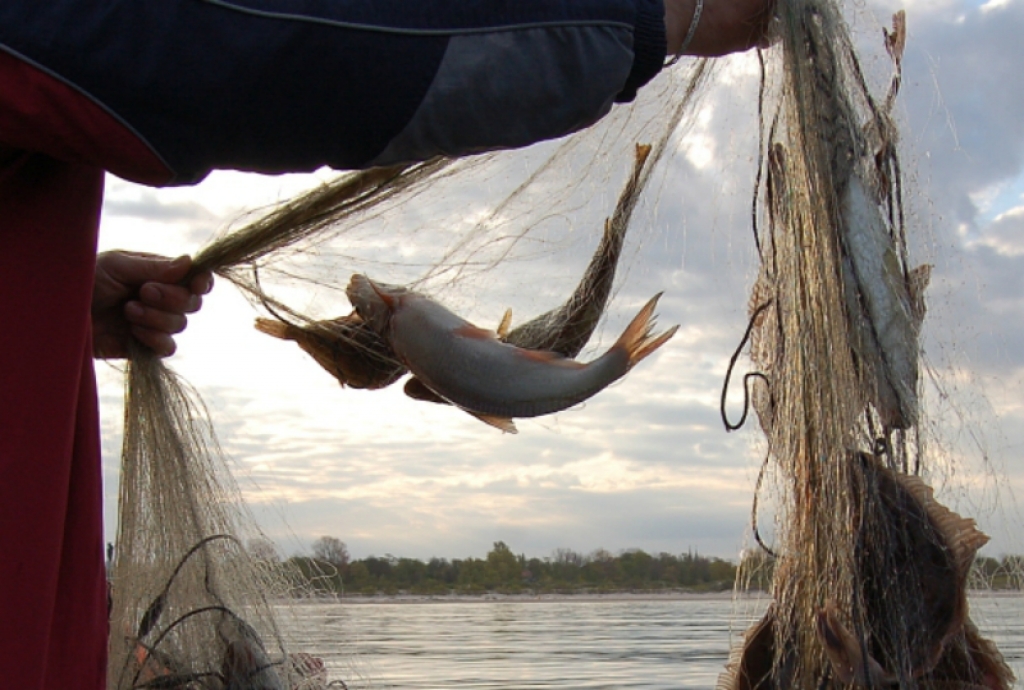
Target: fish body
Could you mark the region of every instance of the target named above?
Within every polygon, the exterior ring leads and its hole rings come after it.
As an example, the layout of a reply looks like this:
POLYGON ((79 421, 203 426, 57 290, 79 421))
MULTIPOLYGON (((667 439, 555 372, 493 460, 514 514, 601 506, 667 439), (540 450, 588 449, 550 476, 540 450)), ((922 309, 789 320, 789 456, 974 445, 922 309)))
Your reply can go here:
MULTIPOLYGON (((577 356, 590 339, 607 306, 633 209, 642 187, 641 176, 651 150, 650 145, 637 145, 633 172, 620 194, 614 213, 606 220, 602 238, 575 290, 561 306, 544 313, 509 331, 512 313, 507 311, 497 332, 499 340, 521 348, 555 352, 569 358, 577 356)), ((406 394, 415 399, 438 403, 447 402, 415 377, 410 377, 404 388, 406 394)))
POLYGON ((841 200, 844 223, 843 241, 846 252, 844 273, 848 306, 854 326, 854 340, 864 366, 874 373, 874 403, 885 424, 897 428, 907 428, 917 423, 919 406, 917 397, 919 336, 924 315, 923 292, 930 267, 922 266, 906 275, 898 259, 894 241, 881 214, 876 196, 858 174, 853 174, 849 180, 841 200))
POLYGON ((224 690, 288 690, 277 672, 275 663, 271 661, 257 632, 247 623, 237 616, 224 614, 217 628, 218 635, 225 646, 221 669, 221 673, 224 683, 224 690))
POLYGON ((674 334, 677 326, 657 336, 652 335, 653 311, 659 296, 649 301, 614 345, 602 356, 586 365, 553 352, 528 350, 501 341, 494 332, 478 328, 428 297, 404 289, 392 290, 387 286, 376 284, 364 275, 354 275, 348 289, 349 298, 359 311, 378 314, 388 311, 383 333, 398 358, 425 386, 444 399, 489 423, 507 431, 514 431, 512 417, 534 417, 564 410, 592 396, 626 374, 637 363, 659 347, 674 334))
MULTIPOLYGON (((553 352, 568 358, 575 357, 587 344, 606 308, 628 225, 608 222, 603 236, 580 282, 568 300, 559 307, 549 311, 509 331, 507 329, 512 314, 507 312, 496 334, 499 340, 510 345, 529 350, 553 352)), ((414 375, 405 385, 405 393, 416 399, 432 402, 446 402, 414 375)))

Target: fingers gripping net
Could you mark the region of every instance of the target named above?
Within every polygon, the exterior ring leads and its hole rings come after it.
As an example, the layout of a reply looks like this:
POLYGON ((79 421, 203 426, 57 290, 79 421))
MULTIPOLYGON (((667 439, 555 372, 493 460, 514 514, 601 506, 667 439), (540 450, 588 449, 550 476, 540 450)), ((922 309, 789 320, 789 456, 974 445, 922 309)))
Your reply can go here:
MULTIPOLYGON (((111 689, 166 688, 285 689, 322 680, 323 670, 287 653, 278 630, 270 600, 291 593, 286 574, 250 557, 239 540, 257 533, 223 461, 200 397, 150 352, 139 347, 132 353, 126 384, 126 416, 122 462, 117 545, 112 566, 108 685, 111 689)), ((334 217, 358 207, 377 195, 383 198, 423 178, 422 173, 443 167, 437 163, 406 169, 388 168, 348 177, 215 242, 197 257, 195 271, 214 270, 231 280, 233 267, 297 243, 328 225, 334 217)))
MULTIPOLYGON (((112 600, 108 684, 109 689, 169 688, 250 690, 324 687, 324 668, 289 650, 275 622, 282 598, 295 592, 295 582, 284 572, 248 555, 240 540, 259 534, 227 469, 199 395, 148 351, 133 351, 128 369, 117 544, 110 574, 112 600)), ((384 369, 394 362, 379 359, 379 347, 347 324, 324 319, 321 311, 294 307, 267 286, 267 279, 288 294, 321 289, 335 296, 361 259, 346 253, 346 237, 367 227, 395 243, 397 217, 420 204, 430 207, 436 195, 477 184, 494 159, 484 156, 462 161, 436 160, 419 165, 387 167, 344 176, 281 205, 240 229, 220 237, 195 256, 193 272, 211 270, 239 287, 245 294, 283 320, 346 343, 384 369)), ((453 284, 488 272, 536 229, 539 219, 532 198, 535 188, 566 180, 567 171, 576 170, 592 193, 607 186, 613 147, 616 164, 633 159, 634 141, 653 141, 653 149, 644 149, 609 221, 607 234, 617 259, 632 213, 658 159, 663 155, 675 131, 693 115, 695 99, 710 73, 707 62, 698 62, 692 73, 673 80, 650 100, 609 119, 585 137, 572 137, 556 147, 516 187, 491 194, 487 214, 430 262, 397 268, 400 281, 433 280, 453 284)), ((594 323, 600 317, 612 283, 610 277, 592 294, 568 303, 567 312, 589 312, 594 323)), ((587 339, 572 334, 565 347, 578 350, 587 339)), ((367 382, 386 385, 395 379, 374 373, 367 382)), ((591 202, 566 198, 565 209, 591 202)), ((557 310, 543 318, 561 319, 557 310)))

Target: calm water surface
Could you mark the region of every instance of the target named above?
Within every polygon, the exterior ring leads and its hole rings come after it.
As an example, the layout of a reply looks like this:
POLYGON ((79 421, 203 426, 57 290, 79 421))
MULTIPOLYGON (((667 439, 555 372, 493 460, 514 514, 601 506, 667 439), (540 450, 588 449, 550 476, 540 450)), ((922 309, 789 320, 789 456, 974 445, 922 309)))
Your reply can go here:
MULTIPOLYGON (((333 678, 343 678, 350 688, 456 688, 473 690, 488 688, 576 688, 712 689, 728 657, 730 630, 741 632, 757 617, 764 604, 711 599, 599 600, 570 599, 566 600, 534 600, 384 601, 368 603, 319 603, 298 605, 286 619, 284 628, 294 647, 325 658, 333 678)), ((1019 677, 1024 675, 1024 598, 973 598, 972 615, 983 631, 995 641, 1019 677)))

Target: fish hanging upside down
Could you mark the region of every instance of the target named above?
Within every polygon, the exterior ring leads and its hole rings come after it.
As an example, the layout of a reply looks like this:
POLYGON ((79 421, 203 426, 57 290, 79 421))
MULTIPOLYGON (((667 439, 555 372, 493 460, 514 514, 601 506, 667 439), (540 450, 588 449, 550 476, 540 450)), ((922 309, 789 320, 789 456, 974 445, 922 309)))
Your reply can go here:
POLYGON ((354 312, 346 316, 300 325, 272 319, 256 318, 256 329, 277 338, 294 341, 342 384, 352 388, 373 390, 383 388, 390 385, 407 373, 405 367, 395 359, 386 342, 375 332, 365 324, 359 314, 354 312))
MULTIPOLYGON (((551 351, 569 358, 575 357, 588 342, 606 308, 632 213, 644 184, 645 165, 652 150, 650 145, 637 144, 633 171, 620 194, 613 215, 606 220, 603 236, 577 288, 561 306, 511 329, 511 312, 507 311, 496 333, 502 341, 525 349, 551 351)), ((358 311, 336 319, 290 323, 276 314, 277 319, 256 318, 256 329, 277 338, 294 341, 345 387, 373 390, 389 386, 409 371, 395 356, 386 340, 369 326, 358 311)), ((445 400, 412 375, 405 384, 405 393, 416 400, 447 404, 445 400)))
POLYGON ((375 283, 363 275, 353 275, 347 290, 348 297, 366 323, 387 340, 395 354, 425 386, 441 397, 487 423, 507 432, 516 432, 512 418, 541 416, 566 409, 587 399, 623 376, 635 365, 671 338, 678 325, 656 336, 652 334, 655 307, 660 294, 651 299, 631 322, 617 342, 603 355, 590 363, 584 364, 549 351, 528 350, 502 342, 494 332, 476 327, 429 298, 404 288, 375 283))

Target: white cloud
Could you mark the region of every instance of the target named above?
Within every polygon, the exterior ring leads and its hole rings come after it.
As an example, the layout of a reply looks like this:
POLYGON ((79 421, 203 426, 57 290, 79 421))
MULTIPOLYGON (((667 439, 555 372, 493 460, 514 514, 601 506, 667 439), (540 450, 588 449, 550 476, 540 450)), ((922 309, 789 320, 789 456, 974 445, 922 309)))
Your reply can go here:
MULTIPOLYGON (((683 325, 674 340, 615 385, 580 407, 546 419, 520 421, 518 437, 505 436, 457 410, 408 400, 397 386, 380 392, 343 390, 297 347, 255 333, 252 308, 226 285, 219 286, 184 336, 172 365, 203 393, 240 483, 269 532, 283 541, 334 534, 347 542, 355 555, 482 556, 498 538, 527 555, 544 555, 557 547, 686 551, 735 556, 743 544, 761 449, 751 447, 756 433, 725 434, 717 407, 726 363, 747 325, 746 293, 756 268, 749 211, 756 163, 756 68, 747 55, 730 63, 672 163, 655 174, 630 236, 612 304, 584 360, 607 348, 645 299, 663 289, 659 323, 683 325)), ((1024 171, 1024 88, 1018 74, 1024 61, 1024 2, 990 2, 981 9, 964 2, 923 0, 908 4, 909 36, 901 102, 915 249, 937 263, 925 336, 931 360, 969 398, 977 382, 1000 380, 989 414, 978 413, 984 431, 1006 440, 992 446, 1020 453, 1024 356, 1024 208, 990 191, 1014 188, 1024 171)), ((492 234, 474 232, 482 213, 477 196, 509 188, 542 157, 529 152, 506 167, 478 168, 469 185, 439 191, 431 204, 386 215, 302 260, 321 280, 345 283, 351 270, 366 270, 385 279, 413 280, 446 254, 467 262, 459 282, 443 276, 428 285, 446 303, 490 328, 510 305, 517 323, 558 304, 575 285, 630 163, 629 147, 652 136, 620 110, 607 124, 597 145, 564 151, 571 164, 539 181, 547 195, 530 196, 504 208, 492 234), (445 203, 465 211, 452 223, 438 211, 445 203), (482 270, 500 255, 499 268, 482 270)), ((171 254, 194 251, 206 236, 235 223, 246 209, 265 206, 323 180, 321 174, 269 178, 218 172, 196 188, 150 191, 112 180, 101 244, 171 254)), ((101 366, 107 521, 112 521, 121 383, 101 366)), ((348 309, 343 296, 326 287, 309 292, 271 275, 288 299, 335 317, 348 309)), ((880 51, 877 22, 864 30, 865 43, 880 51)), ((1009 534, 989 548, 1020 547, 1009 534)), ((1010 484, 1024 496, 1024 477, 1017 471, 1010 484)), ((729 399, 731 414, 738 415, 738 388, 729 399)), ((875 13, 885 19, 897 6, 892 2, 875 13)))
POLYGON ((1024 255, 1024 206, 1019 206, 996 216, 992 222, 980 232, 976 239, 969 240, 966 244, 966 248, 985 247, 990 248, 1000 255, 1008 257, 1016 257, 1024 255))

